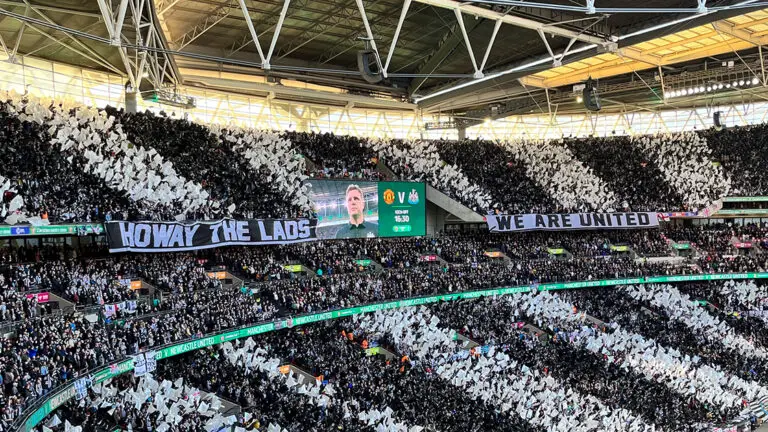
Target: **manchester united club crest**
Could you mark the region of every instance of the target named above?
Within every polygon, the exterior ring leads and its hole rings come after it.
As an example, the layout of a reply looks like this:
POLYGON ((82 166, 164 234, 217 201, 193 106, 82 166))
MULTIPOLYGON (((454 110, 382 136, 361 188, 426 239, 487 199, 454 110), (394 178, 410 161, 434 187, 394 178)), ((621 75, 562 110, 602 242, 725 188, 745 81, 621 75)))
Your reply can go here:
POLYGON ((391 205, 394 202, 395 198, 395 192, 390 189, 386 189, 383 194, 383 197, 384 201, 387 205, 391 205))

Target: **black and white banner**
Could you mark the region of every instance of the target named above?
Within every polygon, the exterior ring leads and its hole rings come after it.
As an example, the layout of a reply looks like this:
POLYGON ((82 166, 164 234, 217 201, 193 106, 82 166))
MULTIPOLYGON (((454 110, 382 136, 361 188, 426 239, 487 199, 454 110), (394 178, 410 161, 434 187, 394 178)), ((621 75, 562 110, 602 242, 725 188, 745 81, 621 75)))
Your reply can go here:
POLYGON ((134 367, 134 377, 140 377, 148 373, 154 372, 156 369, 156 355, 157 355, 156 351, 148 351, 145 353, 141 353, 133 357, 134 367))
POLYGON ((144 376, 147 372, 146 361, 146 357, 144 353, 141 353, 133 357, 134 369, 134 376, 139 377, 144 376))
POLYGON ((148 373, 154 372, 156 370, 157 362, 156 358, 157 354, 156 351, 152 350, 151 351, 147 351, 144 355, 145 355, 145 359, 146 371, 148 373))
POLYGON ((316 240, 316 219, 272 219, 244 220, 222 219, 223 220, 187 223, 173 222, 132 222, 118 221, 105 223, 107 241, 110 252, 143 252, 184 251, 238 245, 259 245, 295 243, 316 240))
POLYGON ((645 212, 628 212, 626 213, 588 213, 566 214, 527 214, 505 215, 490 215, 486 216, 489 232, 505 232, 539 230, 567 230, 590 229, 641 229, 659 227, 657 213, 645 212))

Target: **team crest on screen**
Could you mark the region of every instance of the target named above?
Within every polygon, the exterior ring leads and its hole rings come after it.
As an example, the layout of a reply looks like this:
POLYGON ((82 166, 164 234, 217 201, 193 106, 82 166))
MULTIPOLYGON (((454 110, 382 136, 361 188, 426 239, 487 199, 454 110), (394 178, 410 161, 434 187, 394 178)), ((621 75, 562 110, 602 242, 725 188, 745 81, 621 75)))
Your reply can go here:
POLYGON ((408 202, 409 204, 414 205, 418 204, 419 202, 419 196, 416 190, 417 189, 412 189, 412 190, 409 195, 408 202))
POLYGON ((390 189, 386 189, 383 194, 383 198, 385 203, 389 205, 393 203, 395 199, 395 195, 393 191, 390 189))

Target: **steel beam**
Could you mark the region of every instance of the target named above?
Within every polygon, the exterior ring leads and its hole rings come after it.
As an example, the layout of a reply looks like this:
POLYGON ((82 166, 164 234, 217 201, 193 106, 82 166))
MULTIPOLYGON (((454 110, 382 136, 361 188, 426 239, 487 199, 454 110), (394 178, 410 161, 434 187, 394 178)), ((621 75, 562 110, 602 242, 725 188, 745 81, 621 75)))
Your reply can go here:
MULTIPOLYGON (((462 40, 462 36, 457 23, 446 35, 446 36, 434 51, 429 56, 429 58, 416 69, 415 74, 432 74, 442 63, 458 46, 462 40)), ((409 93, 412 94, 418 90, 428 78, 417 78, 412 81, 409 87, 409 93)), ((468 34, 478 27, 484 20, 480 19, 476 20, 472 20, 466 28, 468 34)))
MULTIPOLYGON (((36 53, 56 45, 60 45, 57 41, 53 41, 37 47, 34 50, 25 52, 25 56, 34 56, 36 53)), ((83 28, 82 27, 82 31, 87 32, 94 28, 102 25, 101 21, 99 20, 83 28)), ((63 50, 63 47, 59 48, 63 50)))
POLYGON ((170 44, 174 49, 179 51, 181 50, 210 29, 230 15, 234 6, 234 0, 229 0, 209 13, 189 31, 172 41, 170 44))
POLYGON ((159 1, 155 2, 156 11, 159 18, 164 15, 181 0, 171 0, 169 1, 159 1))
POLYGON ((60 39, 53 36, 41 30, 30 24, 26 24, 30 29, 38 33, 42 36, 51 40, 62 46, 91 61, 122 76, 126 74, 125 73, 107 61, 92 56, 88 53, 79 49, 69 45, 60 39))
MULTIPOLYGON (((692 43, 711 38, 715 38, 720 37, 716 31, 709 31, 709 32, 695 36, 691 38, 684 38, 678 41, 666 43, 660 46, 644 50, 647 53, 653 53, 661 51, 669 50, 690 43, 692 43)), ((672 36, 671 34, 666 36, 672 36)))
POLYGON ((495 21, 500 20, 505 23, 518 27, 530 29, 535 31, 540 29, 548 34, 569 38, 574 38, 577 40, 594 44, 603 44, 607 39, 592 36, 553 26, 537 21, 526 18, 508 15, 493 10, 458 2, 451 0, 417 0, 415 1, 437 7, 453 10, 459 10, 464 13, 495 21))
MULTIPOLYGON (((276 29, 282 13, 278 14, 277 10, 262 12, 267 15, 266 18, 257 24, 263 26, 268 27, 257 35, 261 37, 271 31, 276 29)), ((236 53, 243 49, 251 43, 252 39, 249 34, 245 34, 243 37, 233 43, 229 51, 224 57, 229 58, 236 53)), ((296 10, 305 10, 308 4, 312 0, 292 0, 291 3, 296 10)), ((280 10, 285 6, 285 5, 284 3, 280 10)))
MULTIPOLYGON (((25 30, 26 24, 22 22, 19 30, 17 33, 15 43, 13 48, 8 58, 14 63, 15 59, 19 46, 25 30)), ((29 5, 25 9, 24 17, 28 16, 29 10, 29 5)))
POLYGON ((115 34, 113 40, 119 43, 122 32, 122 28, 124 23, 126 13, 129 0, 121 0, 118 11, 118 16, 115 22, 114 27, 115 34))
MULTIPOLYGON (((116 31, 111 4, 107 4, 107 0, 97 0, 110 38, 111 45, 120 45, 119 33, 116 31)), ((131 85, 135 89, 139 88, 136 75, 128 57, 127 50, 121 46, 117 46, 117 49, 131 85)), ((120 7, 127 6, 127 1, 123 0, 126 4, 120 7)))
POLYGON ((578 13, 591 14, 698 14, 723 10, 734 7, 745 7, 738 5, 734 5, 707 7, 706 0, 697 0, 697 7, 693 8, 689 7, 668 8, 640 7, 595 7, 595 0, 586 0, 586 6, 568 5, 538 2, 533 2, 526 0, 477 0, 478 3, 494 4, 497 5, 548 9, 578 13))
POLYGON ((629 47, 625 48, 619 49, 617 53, 619 56, 628 58, 632 60, 656 66, 660 66, 662 62, 662 58, 657 56, 651 55, 644 52, 636 48, 629 47))
POLYGON ((113 39, 114 31, 114 20, 112 16, 111 6, 106 4, 106 0, 97 0, 100 11, 102 15, 102 19, 107 29, 110 39, 113 39))
POLYGON ((335 28, 338 25, 346 22, 358 13, 357 8, 349 4, 347 0, 340 0, 337 6, 318 18, 316 25, 308 27, 305 31, 294 37, 292 37, 290 42, 279 49, 277 53, 278 58, 283 58, 320 36, 335 28))
POLYGON ((238 0, 241 9, 249 31, 253 42, 255 44, 260 60, 262 64, 265 69, 269 69, 269 65, 266 63, 264 55, 256 32, 251 19, 250 14, 244 0, 238 0))
MULTIPOLYGON (((92 60, 95 58, 99 60, 97 63, 122 75, 124 73, 117 68, 99 54, 81 42, 69 33, 64 31, 64 35, 72 41, 85 52, 90 54, 86 57, 92 60)), ((27 0, 25 0, 25 4, 34 12, 40 16, 44 21, 53 26, 58 27, 64 27, 55 22, 42 12, 35 6, 31 5, 27 0)), ((50 35, 36 28, 32 27, 37 31, 47 37, 52 38, 50 35)), ((72 49, 69 45, 61 44, 66 47, 72 49)), ((26 24, 31 27, 30 23, 26 24)))
POLYGON ((482 61, 480 67, 480 71, 484 70, 490 53, 494 44, 497 35, 499 30, 502 23, 501 21, 496 21, 489 43, 487 47, 482 61))
POLYGON ((0 34, 0 46, 8 57, 10 61, 11 56, 4 39, 2 36, 2 34, 0 34))
POLYGON ((768 17, 764 18, 763 18, 742 23, 734 25, 733 29, 744 29, 758 25, 764 24, 768 23, 768 17))
POLYGON ((463 18, 462 13, 460 9, 456 8, 454 12, 462 35, 472 64, 474 69, 474 74, 475 78, 482 78, 483 74, 478 68, 477 62, 474 54, 468 34, 465 27, 463 18))
POLYGON ((553 62, 553 66, 556 67, 561 65, 557 64, 557 59, 549 44, 543 31, 544 30, 538 29, 537 32, 538 33, 548 52, 553 62))
POLYGON ((399 37, 401 29, 409 8, 412 0, 404 0, 404 3, 393 38, 391 42, 390 48, 387 54, 387 57, 385 65, 382 71, 384 77, 386 78, 389 65, 396 46, 397 41, 399 37))
POLYGON ((364 5, 362 0, 356 0, 357 5, 364 25, 369 42, 376 56, 376 61, 380 70, 384 69, 383 68, 378 50, 375 39, 370 26, 365 10, 364 5))
POLYGON ((726 21, 712 22, 712 27, 717 31, 741 40, 758 46, 762 45, 761 38, 756 38, 751 32, 741 29, 736 29, 734 25, 726 21))
POLYGON ((358 106, 374 107, 384 109, 415 110, 417 105, 386 99, 373 98, 351 94, 342 94, 294 87, 286 86, 275 86, 264 83, 253 82, 251 74, 228 74, 228 78, 220 78, 216 76, 211 76, 210 72, 193 69, 182 69, 186 80, 208 86, 210 88, 216 88, 224 90, 256 91, 262 93, 274 93, 276 97, 288 99, 293 98, 308 98, 332 104, 347 104, 351 102, 358 106), (230 77, 241 75, 242 79, 234 79, 230 77))
POLYGON ((732 39, 729 41, 726 39, 721 42, 716 44, 703 46, 699 48, 682 51, 662 56, 662 64, 664 65, 683 62, 718 55, 736 50, 751 48, 755 45, 753 42, 748 42, 737 39, 732 39))
MULTIPOLYGON (((339 37, 342 42, 334 45, 317 57, 317 61, 323 64, 328 63, 335 58, 353 49, 359 49, 360 45, 355 38, 359 29, 355 29, 339 37)), ((393 12, 386 11, 376 13, 376 18, 370 20, 372 30, 383 43, 391 42, 394 35, 389 32, 389 28, 397 28, 397 21, 393 12)), ((421 8, 414 11, 412 15, 416 15, 424 9, 430 7, 426 5, 421 5, 421 8)), ((357 16, 350 16, 348 20, 355 20, 357 16)), ((407 47, 407 44, 402 44, 401 48, 407 47)))
MULTIPOLYGON (((441 89, 421 97, 416 97, 415 101, 421 105, 433 107, 440 106, 442 101, 481 90, 485 86, 489 85, 492 81, 498 84, 501 78, 507 76, 506 80, 511 80, 532 73, 546 63, 549 58, 538 58, 527 62, 511 66, 506 69, 487 75, 483 78, 459 83, 441 89)), ((726 9, 715 12, 711 9, 704 13, 673 20, 657 25, 641 29, 618 37, 620 42, 629 45, 636 44, 648 41, 653 33, 657 33, 672 26, 683 24, 689 28, 702 25, 709 24, 714 20, 725 19, 744 13, 751 12, 749 8, 755 9, 756 0, 744 0, 726 9), (744 9, 748 12, 740 12, 744 9)), ((585 55, 578 55, 595 49, 600 44, 583 44, 568 51, 568 58, 583 58, 585 55)), ((703 51, 695 53, 687 52, 678 54, 683 56, 672 59, 664 56, 661 64, 667 64, 677 62, 687 58, 700 58, 703 51)), ((448 0, 419 0, 424 1, 435 2, 439 1, 454 4, 448 0)), ((743 46, 747 44, 740 41, 743 46)))
MULTIPOLYGON (((97 19, 101 17, 100 13, 85 12, 80 10, 49 6, 39 5, 35 4, 34 7, 39 10, 51 12, 67 14, 79 16, 83 16, 97 19)), ((22 1, 0 0, 0 5, 15 7, 24 7, 26 4, 22 1)))
MULTIPOLYGON (((160 52, 154 51, 146 51, 137 54, 143 54, 142 61, 147 61, 147 57, 151 57, 153 65, 159 63, 162 57, 163 62, 162 75, 157 82, 159 84, 165 83, 165 78, 174 85, 181 82, 181 77, 175 62, 175 57, 167 52, 160 52)), ((147 23, 150 27, 147 37, 147 42, 151 48, 155 49, 159 48, 163 50, 167 50, 169 45, 164 35, 162 18, 158 16, 154 7, 149 7, 147 13, 148 21, 147 23)), ((139 69, 144 70, 143 66, 139 69)))
POLYGON ((291 0, 284 0, 284 3, 274 32, 272 38, 269 50, 265 60, 265 68, 269 68, 270 61, 274 51, 275 46, 281 31, 291 0))

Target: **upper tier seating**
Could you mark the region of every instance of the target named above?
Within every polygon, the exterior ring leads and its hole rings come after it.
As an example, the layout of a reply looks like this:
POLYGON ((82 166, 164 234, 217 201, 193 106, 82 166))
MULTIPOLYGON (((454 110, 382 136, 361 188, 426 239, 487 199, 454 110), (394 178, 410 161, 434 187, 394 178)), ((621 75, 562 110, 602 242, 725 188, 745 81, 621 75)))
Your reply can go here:
POLYGON ((420 141, 366 139, 328 134, 286 132, 282 134, 214 125, 207 126, 148 112, 131 114, 112 108, 101 110, 9 94, 0 106, 0 143, 13 160, 0 169, 0 216, 9 223, 44 217, 52 222, 116 219, 207 219, 225 217, 294 217, 312 214, 306 177, 381 180, 386 176, 376 168, 380 162, 392 169, 399 179, 425 181, 480 213, 495 212, 513 213, 641 210, 646 211, 700 210, 726 194, 764 194, 759 148, 764 126, 655 136, 569 139, 548 142, 420 141))

